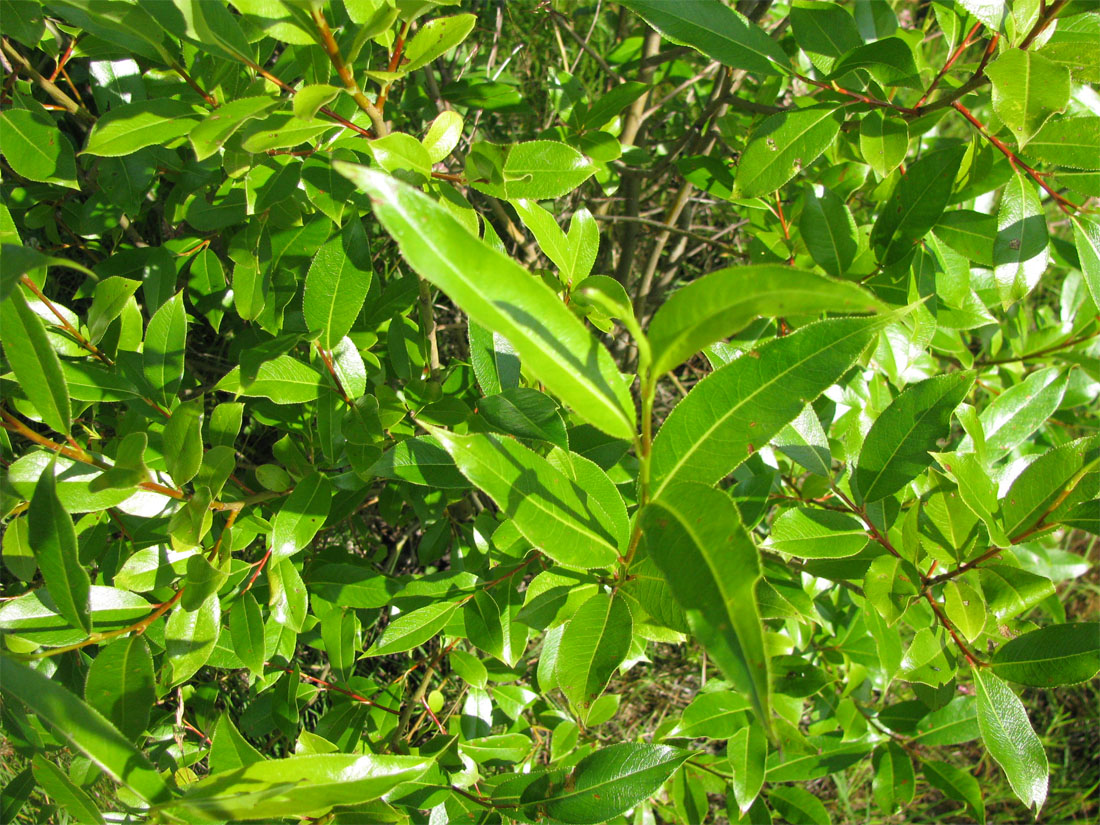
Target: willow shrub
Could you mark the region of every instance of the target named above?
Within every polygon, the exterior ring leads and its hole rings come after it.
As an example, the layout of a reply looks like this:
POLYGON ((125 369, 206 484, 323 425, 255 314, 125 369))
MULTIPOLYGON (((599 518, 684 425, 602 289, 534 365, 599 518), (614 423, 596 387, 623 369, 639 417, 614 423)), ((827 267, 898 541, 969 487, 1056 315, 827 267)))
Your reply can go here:
POLYGON ((610 8, 401 0, 2 0, 6 78, 0 115, 3 375, 3 732, 24 766, 3 791, 8 820, 36 790, 76 821, 208 822, 318 818, 328 822, 567 822, 702 820, 717 793, 731 822, 827 822, 830 814, 805 783, 829 774, 860 778, 885 816, 911 806, 918 788, 935 787, 965 816, 984 821, 983 787, 946 757, 952 747, 980 739, 1025 808, 1043 808, 1049 759, 1018 693, 1090 680, 1100 667, 1100 624, 1067 621, 1057 585, 1088 570, 1071 537, 1100 527, 1097 417, 1100 229, 1087 208, 1100 193, 1100 118, 1091 84, 1100 81, 1100 24, 1092 3, 1033 0, 829 3, 626 0, 610 8), (617 716, 640 713, 607 687, 635 666, 662 680, 660 644, 685 644, 703 689, 628 742, 600 733, 617 716), (634 244, 672 233, 721 250, 721 266, 670 271, 625 264, 615 217, 634 222, 634 244), (547 66, 573 48, 577 75, 548 67, 533 89, 506 68, 526 47, 501 36, 500 13, 530 15, 569 38, 527 44, 547 66), (718 218, 686 226, 659 173, 741 232, 720 235, 718 218), (640 116, 655 105, 665 133, 639 143, 640 116))

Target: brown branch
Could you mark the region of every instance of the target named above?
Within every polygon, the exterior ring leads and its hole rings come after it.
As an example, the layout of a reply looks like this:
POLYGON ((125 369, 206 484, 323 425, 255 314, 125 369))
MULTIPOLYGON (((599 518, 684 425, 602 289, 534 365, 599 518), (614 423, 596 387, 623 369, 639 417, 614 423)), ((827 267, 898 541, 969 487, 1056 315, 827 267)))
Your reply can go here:
POLYGON ((28 275, 24 274, 19 281, 32 292, 52 313, 59 320, 60 324, 76 341, 79 345, 100 361, 108 365, 113 365, 113 361, 82 335, 59 310, 50 299, 46 297, 35 283, 28 275))
POLYGON ((89 111, 71 98, 51 81, 42 75, 30 65, 29 61, 10 44, 6 38, 0 38, 0 48, 53 99, 67 111, 74 115, 86 127, 94 124, 96 119, 89 111))
POLYGON ((311 13, 320 38, 321 44, 345 86, 361 110, 367 114, 373 124, 375 136, 380 137, 387 135, 389 131, 381 112, 363 93, 354 77, 353 73, 345 63, 322 9, 315 8, 311 13))

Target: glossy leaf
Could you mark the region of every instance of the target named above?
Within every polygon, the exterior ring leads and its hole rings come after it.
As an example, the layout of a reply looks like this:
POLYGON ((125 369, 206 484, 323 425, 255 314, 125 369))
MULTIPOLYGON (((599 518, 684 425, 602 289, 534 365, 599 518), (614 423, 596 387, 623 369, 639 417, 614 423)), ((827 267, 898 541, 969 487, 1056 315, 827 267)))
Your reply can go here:
POLYGON ((326 242, 314 257, 305 280, 303 308, 306 323, 312 332, 320 335, 319 343, 325 350, 332 350, 350 330, 365 300, 372 278, 371 248, 361 221, 353 217, 339 235, 326 242))
POLYGON ((332 496, 331 484, 322 473, 313 473, 296 486, 274 518, 271 537, 272 562, 292 556, 308 546, 324 522, 329 512, 332 496))
POLYGON ((600 491, 585 489, 543 458, 513 440, 490 435, 461 436, 434 429, 432 434, 450 454, 459 470, 473 483, 489 495, 529 541, 558 563, 574 569, 587 569, 613 566, 626 538, 614 511, 623 507, 621 500, 616 502, 608 496, 597 498, 600 491))
POLYGON ((751 697, 754 709, 765 729, 770 729, 769 666, 763 640, 763 632, 756 605, 755 584, 760 575, 759 553, 741 524, 736 508, 726 494, 698 483, 684 483, 671 488, 641 511, 641 526, 645 552, 656 563, 685 615, 693 633, 729 680, 751 697))
POLYGON ((41 107, 36 111, 12 108, 0 113, 0 142, 4 156, 17 174, 32 181, 53 182, 74 189, 79 189, 73 145, 41 107))
POLYGON ((806 190, 799 228, 814 261, 831 276, 840 277, 848 270, 858 251, 858 243, 855 223, 850 212, 841 199, 823 185, 806 190))
POLYGON ((772 549, 802 558, 840 558, 855 555, 867 545, 868 539, 866 527, 856 519, 843 513, 811 508, 793 508, 783 512, 773 521, 767 546, 772 549))
POLYGON ((909 166, 895 187, 889 200, 884 204, 871 232, 871 244, 879 261, 884 264, 892 264, 902 259, 911 249, 914 243, 924 236, 936 223, 949 201, 964 152, 961 146, 929 152, 909 166))
POLYGON ((768 802, 789 822, 805 823, 805 825, 831 825, 832 820, 826 808, 819 799, 804 789, 793 786, 777 786, 768 793, 768 802))
POLYGON ((872 758, 872 766, 874 770, 873 794, 879 808, 887 815, 894 813, 899 806, 907 805, 913 799, 915 792, 915 775, 910 757, 897 743, 890 741, 876 749, 872 758))
POLYGON ((788 59, 778 45, 766 35, 764 31, 737 12, 716 0, 698 0, 689 4, 670 4, 657 0, 624 0, 623 5, 640 16, 670 41, 691 47, 726 66, 765 75, 782 75, 788 73, 788 59))
POLYGON ((477 322, 503 334, 516 349, 525 366, 588 421, 615 436, 633 438, 635 413, 627 388, 609 354, 543 283, 531 278, 520 266, 470 235, 449 213, 416 190, 378 173, 359 167, 345 165, 337 168, 371 195, 380 220, 397 240, 403 254, 415 270, 445 291, 477 322))
POLYGON ((377 799, 402 783, 414 780, 428 770, 434 761, 429 757, 407 756, 339 754, 309 754, 252 763, 243 767, 210 775, 189 786, 182 797, 164 808, 167 812, 195 821, 219 822, 228 820, 275 819, 291 816, 321 816, 336 805, 353 805, 377 799))
POLYGON ((257 674, 262 673, 264 662, 264 628, 261 610, 254 596, 246 591, 232 608, 229 621, 230 636, 237 654, 252 673, 257 674))
POLYGON ((1021 49, 1008 49, 986 67, 986 73, 992 82, 994 111, 1010 130, 1020 146, 1024 146, 1053 114, 1064 111, 1070 99, 1070 74, 1068 70, 1033 51, 1021 49))
POLYGON ((857 493, 863 502, 872 502, 897 492, 933 462, 929 451, 935 449, 938 441, 948 435, 952 413, 969 392, 974 380, 973 373, 960 372, 931 378, 909 386, 899 394, 874 422, 863 443, 853 481, 857 493))
POLYGON ((974 676, 978 705, 978 722, 983 740, 990 753, 1006 773, 1013 790, 1027 808, 1041 809, 1047 797, 1049 778, 1049 768, 1046 753, 1028 718, 1026 711, 1016 694, 996 675, 982 670, 974 670, 974 676))
POLYGON ((72 415, 68 389, 58 356, 53 349, 41 321, 29 307, 22 291, 16 288, 0 305, 0 325, 3 329, 4 354, 21 387, 45 423, 56 432, 67 435, 70 431, 72 415))
POLYGON ((455 602, 443 601, 436 601, 425 606, 399 615, 388 624, 379 639, 364 653, 364 657, 385 655, 412 649, 428 641, 443 629, 459 605, 455 602))
POLYGON ((555 820, 586 825, 603 822, 630 809, 657 791, 671 774, 690 756, 690 752, 669 746, 638 743, 617 743, 600 749, 584 757, 571 772, 571 782, 553 790, 551 795, 538 803, 538 807, 555 820))
POLYGON ((204 403, 201 397, 192 401, 183 403, 176 407, 165 427, 163 437, 165 458, 169 473, 176 484, 182 486, 194 478, 202 464, 203 450, 201 433, 204 403))
POLYGON ((1059 513, 1068 510, 1078 502, 1076 492, 1083 478, 1100 463, 1100 436, 1091 436, 1066 443, 1049 451, 1030 463, 1012 484, 1001 503, 1005 533, 1015 541, 1021 541, 1031 531, 1036 531, 1056 521, 1059 513))
POLYGON ((166 802, 173 796, 169 786, 143 755, 97 711, 51 679, 5 657, 0 657, 0 691, 10 698, 19 700, 40 719, 49 725, 53 732, 72 747, 89 758, 114 780, 126 786, 140 798, 152 803, 166 802))
POLYGON ((659 497, 667 486, 677 481, 699 481, 712 485, 727 475, 759 448, 764 446, 784 425, 796 418, 806 404, 835 382, 855 361, 871 339, 878 324, 874 319, 837 319, 809 325, 788 336, 770 342, 719 369, 699 382, 664 422, 653 444, 651 463, 654 497, 659 497))
POLYGON ((886 116, 881 110, 872 110, 860 122, 859 138, 860 150, 865 160, 879 176, 884 178, 899 166, 907 154, 909 142, 909 132, 907 122, 900 118, 886 116))
POLYGON ((1085 283, 1094 303, 1100 305, 1100 223, 1081 218, 1073 218, 1075 243, 1085 283))
POLYGON ((622 597, 611 597, 598 592, 582 605, 567 626, 561 639, 556 674, 557 685, 569 700, 582 724, 587 722, 592 704, 599 698, 611 677, 629 652, 633 628, 631 611, 622 597))
POLYGON ((120 639, 100 648, 88 671, 85 687, 85 700, 105 715, 125 737, 133 741, 146 729, 152 707, 156 700, 153 660, 147 643, 142 636, 135 635, 120 639))
POLYGON ((401 66, 403 72, 412 72, 426 65, 437 58, 450 51, 464 40, 472 30, 477 19, 475 14, 462 14, 449 17, 436 18, 425 23, 406 44, 404 57, 406 62, 401 66))
POLYGON ((1100 115, 1059 118, 1049 121, 1026 145, 1026 155, 1044 162, 1066 167, 1091 170, 1100 168, 1100 156, 1097 151, 1100 141, 1100 115))
POLYGON ((767 194, 779 189, 820 156, 834 140, 839 131, 842 120, 840 113, 832 106, 822 106, 795 109, 769 116, 754 129, 747 145, 739 160, 733 195, 739 198, 748 198, 767 194))
POLYGON ((750 724, 741 728, 727 743, 726 753, 729 759, 733 774, 731 785, 739 808, 743 814, 747 812, 758 797, 764 781, 767 740, 762 727, 756 724, 750 724))
POLYGON ((922 760, 922 770, 925 780, 950 798, 964 803, 979 822, 985 824, 985 808, 980 785, 973 776, 945 762, 933 760, 922 760))
POLYGON ((1037 687, 1048 687, 1079 683, 1093 678, 1100 669, 1100 624, 1093 621, 1052 625, 1032 631, 1009 641, 997 650, 992 661, 992 670, 998 677, 1021 684, 1037 687))
POLYGON ((518 387, 482 398, 478 405, 478 413, 497 429, 517 437, 547 441, 563 449, 568 449, 568 438, 565 424, 556 405, 548 396, 534 389, 518 387))
POLYGON ((143 374, 152 391, 152 398, 163 406, 170 406, 181 384, 184 372, 184 364, 187 330, 187 320, 183 304, 183 293, 179 292, 161 306, 150 320, 146 332, 143 353, 143 374))
POLYGON ((1032 291, 1038 284, 1050 261, 1048 228, 1037 188, 1030 179, 1018 173, 1006 185, 997 215, 997 231, 993 251, 994 274, 1002 305, 1005 309, 1032 291))
POLYGON ((190 678, 204 665, 212 653, 218 637, 221 615, 220 603, 216 594, 211 594, 195 610, 187 610, 178 605, 169 616, 165 626, 165 640, 170 668, 169 685, 176 685, 190 678))
POLYGON ((319 370, 290 355, 281 355, 273 359, 261 363, 254 377, 247 380, 242 378, 240 367, 235 367, 217 383, 215 389, 247 396, 268 398, 277 404, 299 404, 316 400, 320 395, 325 383, 324 377, 319 370))
POLYGON ((57 496, 57 482, 52 463, 43 470, 35 486, 28 508, 28 540, 50 596, 58 611, 66 620, 85 634, 91 633, 92 624, 89 610, 90 580, 78 557, 77 537, 71 517, 57 496))
POLYGON ((148 146, 165 145, 188 134, 195 125, 197 118, 195 111, 189 104, 170 98, 158 98, 150 100, 136 101, 107 112, 98 119, 81 153, 105 157, 119 157, 131 154, 148 146))

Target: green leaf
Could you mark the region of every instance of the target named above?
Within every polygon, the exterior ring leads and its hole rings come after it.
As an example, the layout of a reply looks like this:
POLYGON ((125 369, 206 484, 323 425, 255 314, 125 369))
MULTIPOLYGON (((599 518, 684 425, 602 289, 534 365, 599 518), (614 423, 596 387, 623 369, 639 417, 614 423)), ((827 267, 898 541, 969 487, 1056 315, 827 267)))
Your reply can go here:
MULTIPOLYGON (((982 412, 980 418, 983 426, 987 447, 987 461, 995 462, 1024 442, 1051 418, 1061 403, 1069 383, 1069 374, 1059 367, 1049 367, 1034 372, 1018 384, 1010 387, 994 399, 982 412)), ((966 448, 970 442, 969 437, 960 444, 960 448, 966 448)))
POLYGON ((218 638, 221 616, 220 604, 217 594, 213 592, 195 609, 190 611, 178 605, 169 616, 165 626, 165 643, 170 674, 167 681, 171 687, 189 679, 204 665, 212 653, 218 638))
POLYGON ((972 642, 981 634, 986 622, 986 605, 981 593, 963 579, 947 581, 944 586, 944 612, 952 623, 968 641, 972 642))
POLYGON ((999 677, 1021 684, 1037 687, 1050 687, 1079 683, 1093 678, 1100 669, 1100 623, 1095 621, 1052 625, 1032 631, 1009 641, 996 651, 992 661, 992 671, 999 677))
POLYGON ((798 172, 812 164, 834 141, 839 131, 844 115, 833 106, 825 106, 801 108, 774 114, 764 119, 753 131, 739 161, 734 190, 734 198, 748 198, 768 194, 777 190, 793 178, 798 172))
POLYGON ((1100 115, 1058 118, 1050 121, 1027 143, 1026 156, 1063 167, 1090 170, 1100 169, 1100 115))
POLYGON ((383 225, 397 240, 403 256, 418 273, 444 290, 474 321, 505 336, 515 348, 527 369, 589 422, 616 437, 633 439, 635 414, 632 398, 608 351, 593 336, 545 284, 531 276, 509 258, 468 233, 444 208, 413 188, 365 168, 341 163, 337 168, 373 197, 375 211, 383 225))
POLYGON ((272 562, 287 558, 308 547, 329 514, 329 508, 332 503, 332 486, 327 478, 320 473, 312 473, 299 482, 276 515, 272 530, 272 562))
POLYGON ((736 506, 725 493, 697 483, 684 483, 668 489, 662 498, 654 500, 642 510, 640 522, 645 553, 656 563, 685 614, 692 633, 730 681, 750 696, 757 715, 766 730, 770 728, 769 669, 755 597, 755 585, 761 574, 758 551, 741 524, 736 506))
POLYGON ((35 754, 32 760, 34 776, 44 792, 79 823, 105 823, 104 819, 90 796, 73 782, 62 769, 49 761, 41 754, 35 754))
POLYGON ((0 821, 7 823, 15 822, 24 805, 36 787, 36 781, 32 767, 28 766, 9 780, 0 794, 0 821))
POLYGON ((862 41, 857 25, 849 12, 832 4, 824 4, 811 0, 796 0, 790 8, 790 21, 795 40, 820 72, 829 73, 839 58, 861 45, 862 41))
POLYGON ((853 217, 844 202, 825 186, 815 186, 806 190, 799 228, 809 251, 815 262, 831 276, 840 277, 846 272, 854 260, 858 250, 857 230, 853 217))
POLYGON ((55 471, 52 463, 43 471, 36 484, 28 509, 28 539, 49 593, 60 614, 75 627, 80 629, 85 635, 91 632, 92 624, 89 612, 90 578, 79 560, 76 534, 71 517, 57 496, 55 471))
POLYGON ((415 484, 440 488, 465 489, 471 486, 466 477, 459 471, 449 453, 432 436, 422 436, 402 441, 386 452, 371 469, 371 474, 385 478, 395 478, 415 484))
POLYGON ((187 134, 194 149, 197 161, 202 161, 218 152, 230 138, 247 121, 260 116, 280 102, 276 98, 260 96, 240 98, 225 103, 194 125, 187 134))
POLYGON ((991 564, 982 566, 979 570, 979 578, 982 591, 988 606, 989 622, 1005 622, 1036 606, 1055 591, 1050 579, 1013 566, 991 564))
POLYGON ((558 198, 574 190, 596 172, 596 167, 589 158, 567 144, 546 140, 535 140, 505 145, 475 143, 467 157, 466 170, 472 186, 477 190, 494 197, 511 200, 524 198, 539 200, 558 198))
POLYGON ((303 308, 306 324, 312 332, 320 334, 319 343, 324 349, 331 351, 350 330, 364 303, 373 275, 370 244, 360 219, 353 216, 338 237, 331 239, 316 253, 305 279, 303 308))
POLYGON ((129 299, 142 285, 140 281, 115 276, 102 279, 95 287, 92 303, 88 311, 87 320, 90 341, 97 344, 103 337, 111 324, 122 312, 129 299))
POLYGON ((766 547, 801 558, 841 558, 854 555, 862 550, 868 543, 867 529, 858 520, 843 513, 813 508, 793 508, 783 512, 773 521, 766 547))
POLYGON ((183 304, 183 292, 178 292, 155 312, 147 327, 143 352, 143 367, 144 377, 151 387, 153 400, 166 407, 171 406, 182 382, 186 347, 187 319, 183 304))
POLYGON ((242 381, 241 368, 236 366, 217 383, 215 389, 247 396, 268 398, 280 405, 301 404, 316 400, 326 385, 324 377, 320 371, 290 355, 281 355, 273 359, 262 363, 251 380, 242 381))
POLYGON ((993 252, 998 223, 994 216, 970 210, 963 209, 946 212, 941 216, 934 229, 936 237, 940 239, 952 249, 973 262, 988 267, 993 267, 993 252))
POLYGON ((244 739, 231 720, 228 714, 223 713, 219 718, 214 729, 208 760, 210 772, 215 774, 233 770, 263 761, 264 757, 244 739))
POLYGON ((11 167, 18 175, 33 181, 54 183, 73 189, 79 189, 74 151, 72 145, 53 120, 39 107, 37 111, 22 109, 8 109, 0 114, 0 143, 4 155, 11 167))
POLYGON ((936 223, 949 201, 965 150, 963 146, 954 146, 926 154, 909 166, 896 185, 890 198, 882 207, 871 233, 871 244, 879 261, 888 265, 901 260, 911 249, 936 223))
POLYGON ((123 157, 149 146, 164 146, 187 134, 195 127, 197 116, 191 104, 169 97, 159 97, 154 99, 137 101, 114 108, 100 116, 92 130, 82 154, 87 154, 106 157, 123 157))
POLYGON ((1073 220, 1075 244, 1080 263, 1080 268, 1089 293, 1095 305, 1100 305, 1100 226, 1097 222, 1074 216, 1073 220))
POLYGON ((1012 484, 1001 503, 1005 532, 1015 541, 1023 540, 1029 532, 1038 530, 1057 521, 1057 514, 1067 511, 1079 502, 1075 494, 1082 479, 1100 463, 1100 434, 1068 442, 1045 453, 1028 465, 1012 484))
POLYGON ((460 604, 457 602, 440 600, 399 615, 388 624, 382 634, 363 655, 364 658, 391 654, 410 650, 423 644, 432 638, 444 628, 460 604))
POLYGON ((912 801, 915 793, 915 776, 911 759, 905 751, 896 742, 890 741, 875 750, 872 757, 872 767, 874 771, 873 786, 873 795, 880 810, 888 816, 912 801))
POLYGON ((699 382, 673 410, 662 426, 652 446, 651 471, 654 498, 675 481, 698 481, 713 485, 726 476, 797 416, 805 406, 838 379, 852 365, 871 340, 880 322, 874 319, 836 319, 809 325, 790 335, 773 340, 722 367, 699 382))
POLYGON ((85 700, 100 711, 131 741, 136 740, 146 729, 151 709, 156 703, 153 660, 144 636, 132 635, 100 648, 88 671, 85 687, 85 700))
POLYGON ((859 69, 866 70, 882 86, 905 86, 913 88, 921 88, 920 80, 912 49, 906 41, 899 37, 885 37, 855 48, 836 63, 833 68, 831 78, 836 79, 851 71, 859 69))
POLYGON ((144 800, 153 803, 167 802, 172 796, 170 788, 145 757, 115 728, 94 709, 51 679, 5 657, 0 657, 0 690, 8 697, 19 700, 60 738, 90 759, 114 780, 124 785, 144 800))
POLYGON ((214 774, 188 786, 185 795, 160 809, 189 821, 222 822, 227 820, 280 819, 288 817, 321 816, 337 805, 355 805, 377 799, 399 785, 415 780, 432 766, 434 758, 409 756, 338 754, 309 754, 252 763, 239 768, 214 774))
POLYGON ((1007 49, 986 67, 986 74, 992 82, 994 111, 1011 132, 1021 148, 1037 133, 1051 116, 1065 110, 1070 98, 1071 86, 1070 70, 1033 51, 1018 49, 1007 49))
POLYGON ((260 606, 252 594, 245 591, 231 610, 229 624, 230 634, 236 653, 248 669, 257 675, 262 674, 265 656, 264 627, 260 606))
POLYGON ((937 442, 949 435, 952 413, 968 394, 976 378, 972 372, 958 372, 929 378, 911 385, 901 392, 877 418, 864 440, 853 479, 853 491, 862 502, 876 501, 899 491, 933 462, 929 452, 937 447, 937 442))
POLYGON ((176 406, 164 430, 163 440, 165 460, 169 473, 176 484, 182 486, 196 476, 203 460, 202 427, 204 400, 200 397, 176 406))
POLYGON ((801 788, 793 786, 779 786, 769 790, 768 801, 788 822, 804 825, 831 825, 832 820, 823 803, 812 794, 801 788))
POLYGON ((340 88, 326 84, 320 83, 303 86, 295 93, 292 103, 292 107, 295 117, 307 121, 316 117, 319 109, 336 98, 340 92, 340 88))
POLYGON ((633 633, 633 623, 630 610, 622 597, 611 597, 598 591, 584 603, 566 626, 559 649, 556 673, 557 685, 569 700, 580 722, 586 725, 592 704, 599 698, 611 677, 629 652, 633 633))
POLYGON ((425 147, 416 138, 404 133, 396 132, 369 142, 371 154, 378 166, 390 173, 405 172, 402 178, 420 183, 427 182, 431 176, 432 161, 425 147))
POLYGON ((993 248, 994 277, 1003 308, 1007 309, 1011 304, 1024 297, 1037 286, 1050 261, 1049 238, 1045 216, 1036 186, 1023 173, 1017 173, 1009 180, 1003 191, 997 217, 998 229, 993 248))
POLYGON ((241 142, 241 147, 245 152, 260 153, 275 149, 291 148, 313 140, 326 131, 331 130, 335 124, 327 120, 301 119, 287 112, 274 112, 258 123, 250 124, 241 142))
POLYGON ((728 739, 747 727, 751 702, 741 694, 730 690, 712 690, 697 695, 683 712, 680 722, 668 733, 668 737, 679 737, 719 739, 728 739))
POLYGON ((545 440, 563 449, 568 449, 568 438, 565 425, 557 406, 549 396, 532 388, 518 387, 487 396, 478 402, 477 412, 493 427, 504 432, 521 438, 545 440))
POLYGON ((789 60, 780 47, 763 30, 740 14, 717 0, 696 0, 690 3, 668 3, 661 0, 623 0, 622 5, 635 12, 670 41, 691 47, 728 67, 745 70, 763 75, 784 75, 789 73, 789 60))
POLYGON ((15 289, 0 305, 0 326, 3 330, 4 355, 21 388, 47 426, 59 433, 68 435, 71 428, 71 403, 60 361, 50 342, 42 322, 30 308, 21 290, 15 289))
POLYGON ((729 336, 760 316, 783 316, 829 312, 875 312, 883 305, 865 290, 850 282, 836 281, 817 274, 787 267, 768 264, 720 269, 690 283, 673 294, 655 313, 648 332, 654 359, 652 374, 659 377, 710 344, 729 336))
POLYGON ((926 781, 952 799, 964 803, 979 823, 985 824, 985 808, 979 783, 973 776, 945 762, 930 760, 921 760, 922 771, 926 781))
POLYGON ((763 729, 759 724, 751 723, 739 729, 727 742, 726 754, 733 772, 731 784, 738 806, 742 814, 747 813, 759 795, 764 780, 767 749, 767 740, 763 729))
POLYGON ((477 19, 475 14, 461 14, 450 17, 435 18, 424 24, 408 42, 405 47, 404 60, 400 68, 403 73, 410 73, 424 66, 447 53, 464 41, 473 29, 477 19))
POLYGON ((983 741, 990 753, 1005 772, 1016 795, 1029 809, 1034 806, 1037 813, 1042 807, 1048 795, 1049 769, 1046 753, 1029 720, 1023 705, 1013 691, 998 676, 981 669, 973 670, 978 706, 978 721, 983 741))
POLYGON ((595 219, 587 209, 576 210, 571 218, 568 235, 562 231, 553 215, 533 201, 519 199, 511 202, 524 224, 534 235, 542 251, 559 269, 562 281, 569 284, 579 284, 589 273, 595 261, 599 244, 599 234, 595 219))
POLYGON ((428 154, 431 163, 438 163, 445 159, 454 149, 461 139, 464 122, 462 116, 450 109, 445 109, 432 122, 422 142, 424 147, 428 154))
MULTIPOLYGON (((512 439, 486 434, 464 436, 433 429, 432 434, 450 454, 461 472, 494 500, 504 513, 511 518, 522 535, 553 560, 566 567, 584 569, 613 567, 620 551, 625 551, 625 510, 621 500, 576 482, 548 461, 512 439)), ((613 488, 608 481, 603 490, 613 488)))
POLYGON ((828 478, 831 474, 832 457, 827 438, 818 416, 811 405, 807 405, 799 415, 790 424, 786 425, 772 441, 773 445, 791 459, 817 475, 828 478))
POLYGON ((657 791, 678 767, 692 755, 689 751, 668 746, 638 743, 617 743, 599 749, 581 759, 571 773, 572 781, 552 790, 548 797, 538 802, 538 808, 557 821, 586 825, 605 822, 644 801, 657 791))

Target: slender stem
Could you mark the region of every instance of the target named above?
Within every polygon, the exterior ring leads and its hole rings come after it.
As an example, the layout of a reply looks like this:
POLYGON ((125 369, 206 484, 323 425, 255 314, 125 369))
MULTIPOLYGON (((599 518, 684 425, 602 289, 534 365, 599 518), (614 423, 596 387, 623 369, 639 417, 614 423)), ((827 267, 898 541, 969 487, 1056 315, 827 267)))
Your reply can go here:
POLYGON ((1072 339, 1061 344, 1056 345, 1023 355, 986 361, 976 362, 975 366, 986 366, 1013 363, 1039 357, 1055 352, 1070 348, 1084 342, 1100 336, 1100 329, 1098 331, 1072 339))
MULTIPOLYGON (((287 673, 297 673, 299 677, 317 685, 327 690, 339 693, 353 699, 358 702, 377 708, 393 715, 400 715, 400 711, 377 703, 350 690, 338 686, 325 680, 307 674, 293 668, 284 667, 279 669, 287 673)), ((270 662, 265 662, 265 665, 271 666, 270 662)))
POLYGON ((94 125, 96 119, 89 111, 71 98, 51 81, 39 73, 22 54, 12 47, 6 38, 0 38, 0 48, 53 99, 67 111, 74 115, 86 126, 94 125))
POLYGON ((376 137, 384 137, 389 131, 381 112, 363 93, 354 77, 353 73, 343 60, 332 32, 322 9, 316 8, 311 13, 323 47, 345 86, 361 110, 365 112, 371 120, 376 137))
POLYGON ((430 379, 435 380, 438 376, 441 366, 437 337, 437 329, 434 317, 434 308, 431 295, 431 287, 429 283, 418 275, 418 310, 421 332, 425 337, 427 348, 427 356, 430 379))
POLYGON ((192 88, 207 104, 213 108, 217 108, 219 104, 211 95, 204 91, 180 64, 173 63, 171 68, 184 79, 188 86, 192 88))
POLYGON ((963 41, 950 56, 941 69, 928 88, 913 108, 918 110, 938 86, 940 82, 964 51, 973 43, 973 39, 983 26, 980 21, 976 23, 963 41))
POLYGON ((957 101, 953 101, 951 106, 961 113, 978 131, 985 138, 1003 153, 1013 167, 1022 169, 1041 187, 1048 192, 1062 210, 1068 215, 1081 211, 1081 207, 1073 203, 1049 186, 1038 172, 1020 159, 1005 143, 987 131, 983 124, 964 106, 957 101))
POLYGON ((52 313, 59 320, 60 324, 76 341, 82 347, 103 363, 113 366, 113 361, 88 340, 75 328, 50 299, 45 296, 37 285, 27 274, 21 276, 20 282, 34 294, 52 313))

